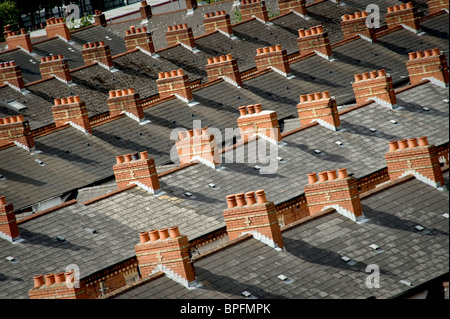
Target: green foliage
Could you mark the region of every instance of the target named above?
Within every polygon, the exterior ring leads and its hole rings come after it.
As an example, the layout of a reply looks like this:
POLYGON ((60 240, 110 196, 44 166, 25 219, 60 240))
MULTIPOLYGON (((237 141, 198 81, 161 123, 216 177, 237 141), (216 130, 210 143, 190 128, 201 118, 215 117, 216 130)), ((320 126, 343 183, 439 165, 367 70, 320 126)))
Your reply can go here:
POLYGON ((237 6, 234 11, 234 23, 240 22, 242 19, 242 17, 239 9, 238 8, 237 6))
MULTIPOLYGON (((13 25, 18 23, 19 17, 20 17, 20 13, 19 9, 17 9, 15 1, 7 0, 5 1, 0 2, 0 26, 2 27, 9 24, 13 25)), ((0 41, 4 41, 3 35, 1 33, 0 37, 0 41)))

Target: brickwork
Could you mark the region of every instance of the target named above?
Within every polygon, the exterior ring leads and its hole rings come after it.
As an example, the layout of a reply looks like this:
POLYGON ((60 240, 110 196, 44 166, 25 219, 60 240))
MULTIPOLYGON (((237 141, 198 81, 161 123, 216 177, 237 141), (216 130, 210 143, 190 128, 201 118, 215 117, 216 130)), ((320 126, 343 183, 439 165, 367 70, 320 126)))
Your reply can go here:
POLYGON ((4 196, 0 196, 0 239, 2 238, 7 240, 12 241, 19 238, 20 236, 14 211, 12 204, 8 204, 4 196))
POLYGON ((266 1, 260 0, 241 0, 240 10, 242 21, 245 21, 250 20, 254 17, 256 17, 264 21, 269 21, 269 19, 267 9, 265 2, 266 1))
POLYGON ((357 12, 351 15, 346 14, 342 16, 341 27, 344 39, 350 38, 356 35, 362 35, 366 39, 372 42, 376 42, 376 35, 375 28, 369 28, 367 25, 366 20, 368 16, 368 13, 364 11, 365 12, 357 12))
POLYGON ((220 164, 220 160, 217 143, 213 135, 210 134, 207 127, 203 128, 179 132, 179 137, 176 143, 180 164, 185 164, 197 160, 205 164, 214 168, 220 164))
POLYGON ((255 57, 255 63, 258 71, 262 71, 268 68, 274 68, 284 75, 289 75, 291 71, 287 55, 287 51, 282 49, 281 45, 272 46, 257 49, 257 54, 255 57))
POLYGON ((300 97, 300 102, 297 106, 298 113, 300 122, 302 126, 307 125, 314 121, 318 121, 322 125, 334 130, 338 130, 340 127, 340 120, 336 100, 330 96, 329 91, 313 93, 302 95, 300 97))
POLYGON ((240 117, 236 120, 241 134, 241 138, 245 141, 252 137, 256 135, 261 135, 267 137, 267 139, 275 143, 281 142, 282 138, 277 117, 277 113, 274 111, 262 111, 262 107, 261 104, 256 104, 254 105, 242 106, 239 108, 240 112, 240 117))
POLYGON ((94 18, 95 24, 101 26, 101 27, 105 27, 107 26, 107 22, 105 16, 106 15, 99 10, 95 10, 94 18))
POLYGON ((280 15, 286 14, 292 11, 294 11, 305 16, 307 15, 306 2, 305 0, 278 0, 278 4, 280 12, 280 15))
POLYGON ((47 20, 46 19, 47 25, 45 28, 46 34, 47 34, 47 38, 51 38, 57 36, 59 36, 67 41, 70 41, 71 39, 70 33, 68 28, 63 18, 57 18, 53 17, 47 20))
POLYGON ((406 63, 406 67, 407 67, 411 84, 415 84, 425 79, 434 79, 443 86, 448 86, 449 82, 449 71, 445 54, 440 52, 441 51, 437 48, 434 49, 409 53, 409 59, 406 63))
POLYGON ((444 186, 445 184, 439 160, 439 157, 437 149, 434 145, 429 145, 427 137, 405 139, 398 141, 393 141, 389 143, 389 150, 385 155, 391 182, 411 173, 418 179, 432 186, 437 187, 444 186))
POLYGON ((233 34, 231 23, 230 15, 226 13, 224 9, 221 11, 206 13, 204 16, 204 23, 205 33, 208 33, 213 32, 217 29, 229 35, 233 34))
POLYGON ((385 16, 386 22, 388 28, 392 28, 401 25, 405 26, 412 31, 420 31, 420 17, 418 13, 416 8, 414 7, 412 1, 404 4, 392 6, 387 8, 387 12, 385 16))
POLYGON ((46 79, 56 77, 63 81, 67 82, 71 82, 72 78, 67 60, 61 55, 52 55, 54 56, 41 57, 41 62, 39 66, 41 75, 43 79, 46 79))
POLYGON ((449 0, 428 0, 427 2, 430 15, 431 14, 438 12, 442 10, 446 10, 448 13, 449 9, 449 0))
POLYGON ((193 97, 190 86, 188 75, 184 74, 182 68, 177 70, 173 70, 169 72, 162 72, 158 74, 158 78, 156 82, 160 98, 162 99, 176 94, 185 99, 191 101, 193 97))
POLYGON ((208 81, 212 81, 218 78, 224 77, 230 80, 237 85, 241 86, 242 84, 241 78, 238 65, 237 60, 233 58, 231 54, 224 55, 217 57, 207 58, 207 64, 205 68, 208 77, 208 81))
POLYGON ((140 153, 139 157, 138 153, 132 154, 120 155, 116 157, 116 163, 113 168, 118 189, 126 187, 131 183, 135 183, 147 190, 155 194, 160 188, 159 178, 157 172, 154 160, 153 158, 149 158, 147 151, 145 151, 140 153))
POLYGON ((152 17, 152 13, 151 6, 145 1, 141 1, 139 10, 140 12, 141 19, 146 20, 151 18, 152 17))
POLYGON ((152 37, 147 31, 147 27, 137 28, 131 26, 129 30, 126 30, 126 34, 124 40, 128 52, 138 47, 150 53, 155 53, 155 50, 153 42, 152 37))
POLYGON ((386 74, 384 69, 377 71, 373 71, 355 75, 355 81, 352 85, 357 105, 365 103, 369 100, 375 100, 376 102, 392 108, 396 107, 397 101, 391 76, 386 74))
POLYGON ((16 116, 8 117, 4 118, 0 118, 0 146, 6 145, 12 142, 15 142, 20 145, 29 150, 34 149, 34 142, 30 127, 29 122, 24 120, 23 115, 16 116))
POLYGON ((191 26, 190 28, 186 23, 182 24, 172 26, 168 26, 167 29, 166 36, 167 46, 171 46, 175 45, 180 42, 187 46, 191 48, 195 48, 195 42, 192 30, 191 26))
POLYGON ((2 84, 6 82, 13 87, 18 90, 22 90, 26 87, 25 86, 20 66, 16 65, 15 61, 11 61, 7 62, 1 62, 0 65, 0 84, 2 84))
POLYGON ((322 56, 328 58, 332 56, 332 51, 330 41, 327 33, 320 24, 319 26, 315 26, 308 29, 302 29, 298 30, 299 37, 297 41, 300 56, 302 56, 312 52, 316 52, 322 56))
POLYGON ((144 119, 144 114, 143 109, 140 103, 140 98, 139 94, 135 92, 133 88, 128 89, 109 91, 109 97, 107 100, 109 111, 111 116, 115 116, 121 114, 125 112, 133 118, 138 121, 144 119))
POLYGON ((92 42, 84 44, 82 52, 83 59, 85 64, 89 64, 97 61, 110 68, 114 65, 111 55, 110 49, 108 45, 105 45, 104 41, 100 41, 98 42, 92 42))
POLYGON ((20 47, 30 53, 34 51, 33 50, 29 33, 27 33, 25 29, 21 29, 20 32, 9 31, 5 33, 4 33, 7 45, 10 50, 20 47))
POLYGON ((52 112, 56 127, 64 126, 67 123, 74 124, 80 128, 91 134, 92 134, 92 131, 85 102, 78 96, 66 97, 68 98, 56 99, 54 101, 54 105, 52 108, 52 112))

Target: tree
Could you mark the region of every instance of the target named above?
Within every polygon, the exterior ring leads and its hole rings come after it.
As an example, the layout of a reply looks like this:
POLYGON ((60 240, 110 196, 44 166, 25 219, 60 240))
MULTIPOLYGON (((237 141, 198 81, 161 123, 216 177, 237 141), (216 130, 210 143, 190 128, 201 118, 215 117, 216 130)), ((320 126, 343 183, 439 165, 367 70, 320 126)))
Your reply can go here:
MULTIPOLYGON (((2 27, 9 24, 13 25, 18 24, 20 17, 20 11, 16 8, 16 3, 10 0, 8 0, 0 2, 0 26, 2 27)), ((4 41, 5 39, 3 37, 3 32, 1 32, 0 35, 0 41, 4 41)))

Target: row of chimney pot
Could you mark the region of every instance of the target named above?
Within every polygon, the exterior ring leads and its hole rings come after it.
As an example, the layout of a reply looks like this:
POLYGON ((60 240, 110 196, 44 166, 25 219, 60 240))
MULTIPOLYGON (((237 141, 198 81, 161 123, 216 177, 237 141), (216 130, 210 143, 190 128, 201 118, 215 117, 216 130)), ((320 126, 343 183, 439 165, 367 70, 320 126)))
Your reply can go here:
POLYGON ((54 17, 46 20, 47 24, 47 25, 51 25, 60 23, 64 23, 64 18, 56 18, 54 17))
POLYGON ((210 64, 233 60, 233 58, 231 54, 226 54, 228 55, 223 55, 216 57, 208 57, 207 59, 207 63, 210 64))
POLYGON ((52 61, 59 60, 63 60, 64 58, 62 54, 58 54, 60 55, 54 55, 40 58, 42 63, 52 61))
POLYGON ((278 51, 282 51, 282 46, 280 45, 274 45, 276 46, 271 46, 262 48, 258 48, 257 51, 257 55, 273 52, 278 51))
POLYGON ((0 63, 0 68, 5 68, 7 67, 16 66, 16 65, 15 61, 7 61, 9 62, 4 62, 0 63))
POLYGON ((389 142, 389 151, 403 150, 403 149, 419 147, 424 147, 429 145, 428 140, 426 136, 423 137, 406 139, 401 140, 397 141, 393 141, 389 142))
POLYGON ((101 47, 105 46, 105 42, 103 41, 99 41, 95 42, 91 42, 83 44, 83 49, 93 48, 97 47, 101 47))
POLYGON ((325 171, 318 173, 318 178, 316 173, 312 173, 308 174, 308 182, 309 184, 313 184, 317 182, 321 182, 332 181, 336 179, 344 179, 348 178, 347 168, 342 168, 335 171, 336 170, 325 171))
POLYGON ((265 193, 266 192, 262 189, 253 192, 253 191, 245 193, 240 193, 226 196, 228 208, 240 207, 249 206, 256 204, 260 205, 263 204, 267 203, 267 199, 265 193))
POLYGON ((177 30, 186 29, 188 28, 188 24, 187 23, 183 23, 185 24, 182 24, 170 26, 167 27, 167 31, 173 31, 177 30))
POLYGON ((109 97, 111 98, 135 94, 135 92, 134 88, 130 88, 126 89, 118 90, 109 91, 109 97))
POLYGON ((184 75, 184 71, 181 69, 177 69, 179 70, 173 70, 169 72, 162 72, 158 73, 158 79, 161 79, 173 77, 180 76, 184 75))
POLYGON ((412 3, 413 2, 407 2, 409 3, 399 5, 391 6, 387 8, 387 12, 390 13, 402 10, 409 9, 414 7, 412 3))
POLYGON ((253 105, 243 106, 239 107, 240 115, 243 116, 255 114, 261 113, 262 111, 262 107, 261 103, 260 103, 253 105))
POLYGON ((300 103, 311 102, 317 100, 325 99, 329 99, 330 98, 330 94, 329 91, 323 91, 325 92, 321 92, 306 94, 300 95, 300 103))
POLYGON ((73 276, 74 272, 72 271, 70 272, 65 272, 46 274, 45 277, 43 275, 39 275, 33 276, 34 284, 34 288, 38 288, 45 285, 45 286, 49 287, 55 284, 65 283, 69 280, 71 283, 73 280, 73 276))
POLYGON ((154 230, 147 232, 140 232, 139 235, 140 239, 140 243, 153 242, 160 240, 173 239, 175 239, 181 236, 178 226, 174 226, 174 227, 159 229, 161 230, 154 230))
POLYGON ((353 14, 346 14, 341 17, 343 21, 353 20, 355 19, 364 18, 368 17, 368 12, 364 11, 362 12, 357 12, 353 14))
POLYGON ((433 49, 429 49, 424 51, 410 52, 409 55, 409 60, 419 59, 421 58, 433 56, 439 56, 441 53, 438 47, 433 49))
POLYGON ((135 160, 146 160, 150 158, 147 151, 142 151, 144 152, 137 153, 128 154, 124 155, 120 155, 116 156, 116 163, 118 164, 127 163, 131 162, 135 160))
POLYGON ((70 97, 58 99, 54 99, 54 105, 62 105, 74 103, 78 103, 82 101, 81 100, 80 96, 72 96, 70 97))
POLYGON ((134 34, 139 33, 147 33, 147 28, 145 27, 140 28, 136 28, 133 26, 131 26, 129 30, 126 30, 126 35, 134 34))
POLYGON ((195 136, 208 136, 209 138, 209 134, 208 127, 203 127, 205 128, 192 129, 184 131, 182 131, 178 133, 178 137, 180 141, 187 138, 191 138, 195 136))
POLYGON ((384 69, 381 70, 368 72, 367 72, 360 74, 354 74, 355 82, 371 79, 374 79, 378 77, 385 77, 386 75, 386 73, 384 69))
POLYGON ((318 25, 320 26, 316 26, 309 28, 311 29, 302 29, 298 30, 299 38, 306 37, 313 35, 325 33, 322 25, 318 25))
POLYGON ((226 11, 224 10, 220 10, 222 11, 219 11, 207 13, 204 14, 204 18, 209 18, 217 16, 222 16, 226 15, 226 11))
POLYGON ((23 122, 24 120, 24 119, 23 115, 18 115, 16 116, 7 117, 3 118, 0 118, 0 125, 14 123, 19 122, 23 122))

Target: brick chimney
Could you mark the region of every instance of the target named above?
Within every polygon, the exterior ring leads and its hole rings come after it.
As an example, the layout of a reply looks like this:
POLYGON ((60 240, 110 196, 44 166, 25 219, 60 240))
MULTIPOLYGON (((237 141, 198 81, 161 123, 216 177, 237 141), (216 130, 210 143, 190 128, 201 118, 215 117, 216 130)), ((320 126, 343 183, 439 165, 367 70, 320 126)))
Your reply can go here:
POLYGON ((241 0, 240 10, 242 21, 245 21, 250 20, 254 17, 266 22, 269 21, 268 13, 267 10, 266 5, 264 0, 241 0))
POLYGON ((308 14, 306 7, 306 1, 304 0, 278 0, 278 4, 280 12, 280 15, 286 14, 293 11, 303 16, 307 16, 308 14))
POLYGON ((377 71, 373 71, 355 75, 355 82, 352 84, 357 104, 362 104, 370 100, 390 108, 395 108, 397 105, 396 95, 395 94, 391 76, 386 74, 385 70, 384 69, 377 71))
POLYGON ((169 72, 162 72, 158 74, 158 78, 156 82, 159 94, 161 99, 174 95, 188 103, 193 100, 193 96, 191 91, 189 79, 188 75, 184 74, 182 68, 177 70, 173 70, 169 72))
POLYGON ((321 125, 332 130, 336 131, 340 129, 340 120, 336 100, 330 96, 328 90, 323 92, 311 93, 300 96, 300 103, 296 105, 301 125, 302 126, 307 125, 313 122, 317 122, 321 125))
POLYGON ((218 153, 218 148, 217 143, 213 135, 210 134, 207 127, 184 131, 179 132, 178 141, 176 141, 176 146, 180 162, 182 164, 198 161, 214 169, 220 167, 220 157, 218 153))
POLYGON ((195 10, 193 9, 197 8, 198 4, 197 5, 197 0, 187 0, 185 1, 187 9, 190 10, 195 10))
POLYGON ((33 50, 30 38, 30 34, 26 32, 26 31, 23 27, 21 30, 20 28, 20 33, 12 31, 8 31, 6 34, 7 36, 5 37, 7 46, 9 50, 15 49, 15 48, 19 47, 23 49, 29 53, 33 52, 33 50))
POLYGON ((24 120, 23 115, 13 116, 4 118, 0 118, 0 147, 8 144, 14 142, 16 145, 29 151, 33 150, 35 146, 29 123, 29 122, 24 120))
POLYGON ((449 72, 445 54, 440 52, 438 48, 434 49, 409 53, 409 61, 405 62, 407 67, 411 84, 415 84, 423 80, 427 79, 436 84, 443 87, 447 87, 449 83, 449 72))
POLYGON ((204 23, 205 33, 208 33, 213 32, 217 30, 230 36, 233 34, 230 17, 229 14, 227 14, 225 10, 220 11, 207 13, 204 16, 204 23))
POLYGON ((181 43, 182 45, 191 49, 195 49, 195 42, 192 30, 186 23, 177 25, 169 26, 166 33, 166 40, 168 46, 176 45, 177 43, 181 43))
POLYGON ((152 13, 151 6, 147 4, 147 1, 141 1, 139 11, 140 11, 141 19, 146 20, 150 19, 152 17, 152 13))
POLYGON ((187 236, 181 235, 177 225, 168 229, 153 230, 149 232, 143 232, 139 233, 140 241, 135 247, 136 255, 141 276, 145 278, 154 273, 162 270, 168 277, 186 287, 190 287, 197 284, 195 268, 190 260, 189 251, 189 244, 187 236))
POLYGON ((74 272, 63 272, 59 273, 52 273, 44 275, 41 274, 33 276, 34 286, 28 293, 30 299, 88 299, 87 292, 85 287, 77 287, 74 283, 74 272))
POLYGON ((16 65, 15 61, 10 61, 8 62, 0 62, 0 84, 7 84, 14 89, 20 92, 26 89, 24 83, 20 66, 16 65))
POLYGON ((11 29, 11 25, 7 24, 9 25, 5 25, 4 28, 3 37, 6 39, 7 38, 9 33, 12 32, 11 29))
POLYGON ((4 196, 0 196, 0 238, 2 238, 12 242, 12 241, 17 240, 21 237, 20 236, 14 211, 12 204, 8 204, 4 196))
POLYGON ((445 185, 436 147, 433 145, 429 145, 427 137, 405 139, 398 141, 389 142, 389 151, 385 154, 390 180, 393 181, 402 177, 410 174, 429 185, 437 188, 445 185))
POLYGON ((398 5, 392 6, 387 8, 387 12, 385 17, 388 28, 392 28, 401 25, 406 29, 417 33, 420 29, 420 18, 416 8, 414 7, 412 2, 407 2, 409 3, 398 5))
POLYGON ((374 27, 370 28, 367 25, 366 20, 368 16, 368 13, 364 11, 365 12, 357 12, 351 15, 346 14, 342 16, 341 27, 343 34, 344 39, 350 38, 356 35, 358 35, 362 38, 370 42, 376 42, 376 32, 374 27))
POLYGON ((107 100, 109 111, 111 116, 115 116, 124 113, 129 117, 139 122, 140 122, 145 118, 144 114, 143 109, 140 103, 140 98, 139 94, 135 92, 133 88, 129 88, 129 89, 109 91, 109 97, 107 100))
POLYGON ((255 63, 258 71, 262 71, 269 68, 282 75, 288 77, 291 71, 287 56, 287 51, 282 49, 281 45, 276 45, 257 49, 257 53, 255 57, 255 63))
POLYGON ((57 18, 53 17, 47 20, 46 19, 47 24, 45 28, 46 34, 47 34, 47 38, 51 38, 57 36, 61 37, 63 39, 67 42, 71 40, 71 36, 70 35, 69 30, 63 18, 57 18))
POLYGON ((149 158, 147 151, 133 154, 120 155, 116 157, 116 163, 113 168, 117 185, 119 189, 126 187, 131 184, 135 184, 149 192, 156 194, 161 191, 157 172, 154 160, 153 158, 149 158))
POLYGON ((429 14, 432 14, 440 11, 443 10, 449 11, 449 0, 427 0, 428 7, 429 11, 429 14))
POLYGON ((107 68, 111 69, 114 65, 111 55, 109 46, 105 44, 103 40, 98 42, 91 42, 83 44, 82 54, 85 65, 90 63, 97 62, 107 68))
POLYGON ((54 105, 52 108, 52 112, 56 127, 62 126, 68 123, 74 127, 87 134, 92 134, 92 131, 86 107, 85 102, 81 100, 79 96, 71 96, 66 98, 56 99, 54 101, 54 105))
POLYGON ((147 27, 137 28, 131 26, 129 30, 126 30, 125 43, 128 52, 138 47, 143 50, 150 54, 155 53, 155 50, 151 34, 147 32, 147 27))
POLYGON ((242 83, 238 65, 237 60, 233 58, 231 54, 223 55, 219 57, 207 58, 208 63, 205 67, 208 77, 208 81, 212 81, 218 78, 222 78, 226 81, 231 83, 236 86, 242 86, 242 83))
POLYGON ((229 239, 230 240, 236 239, 240 236, 248 233, 252 234, 255 238, 274 248, 284 248, 283 240, 278 220, 275 206, 273 202, 267 200, 264 190, 258 190, 255 192, 240 193, 226 196, 228 206, 223 213, 229 239))
POLYGON ((319 26, 315 26, 308 29, 302 29, 298 30, 299 37, 297 40, 300 56, 305 55, 311 52, 316 52, 318 55, 330 60, 332 56, 332 51, 329 38, 327 32, 323 30, 323 28, 320 24, 319 26))
POLYGON ((262 111, 261 104, 256 104, 254 105, 242 106, 239 108, 240 116, 237 120, 238 125, 242 139, 245 141, 256 135, 260 136, 272 143, 278 144, 282 139, 276 112, 274 111, 262 111))
POLYGON ((308 174, 308 180, 309 184, 304 187, 305 193, 310 215, 314 215, 328 208, 334 208, 339 213, 349 218, 354 221, 361 221, 364 217, 359 196, 357 181, 354 177, 349 177, 345 168, 341 168, 336 172, 335 170, 320 172, 318 179, 316 173, 308 174))
POLYGON ((43 79, 53 78, 54 77, 63 82, 68 83, 72 82, 71 74, 70 72, 68 63, 66 59, 64 59, 63 55, 54 55, 52 56, 42 57, 41 60, 40 69, 41 75, 43 79))
POLYGON ((102 27, 106 27, 107 26, 107 22, 105 16, 105 14, 100 10, 95 10, 94 18, 95 24, 96 25, 98 25, 102 27))

